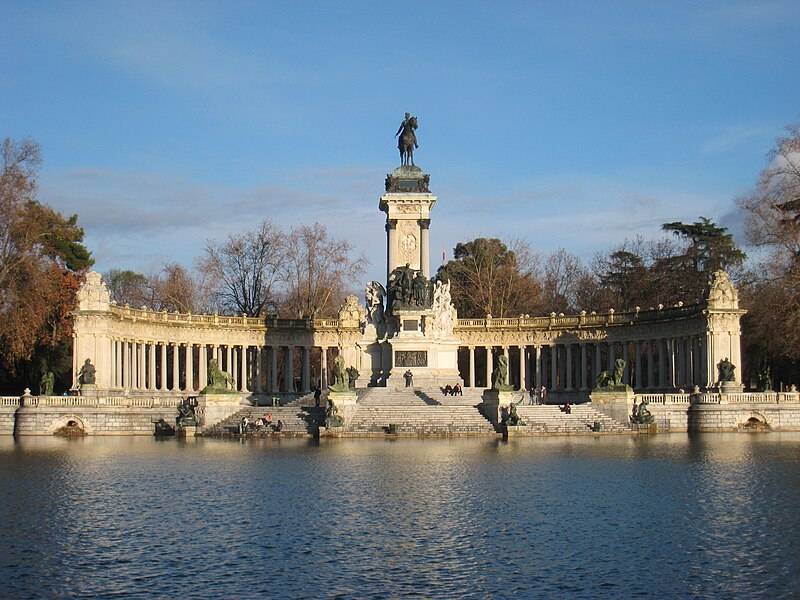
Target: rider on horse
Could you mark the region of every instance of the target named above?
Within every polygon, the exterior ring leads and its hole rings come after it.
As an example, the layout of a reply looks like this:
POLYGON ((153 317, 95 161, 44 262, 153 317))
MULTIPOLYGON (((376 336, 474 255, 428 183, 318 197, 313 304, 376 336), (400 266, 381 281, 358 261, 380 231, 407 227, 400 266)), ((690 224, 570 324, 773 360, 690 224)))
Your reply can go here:
POLYGON ((411 117, 410 113, 406 112, 405 117, 396 134, 396 137, 399 136, 398 145, 401 157, 401 162, 403 166, 414 165, 413 158, 413 150, 418 147, 416 136, 414 130, 417 129, 417 121, 416 117, 411 117))

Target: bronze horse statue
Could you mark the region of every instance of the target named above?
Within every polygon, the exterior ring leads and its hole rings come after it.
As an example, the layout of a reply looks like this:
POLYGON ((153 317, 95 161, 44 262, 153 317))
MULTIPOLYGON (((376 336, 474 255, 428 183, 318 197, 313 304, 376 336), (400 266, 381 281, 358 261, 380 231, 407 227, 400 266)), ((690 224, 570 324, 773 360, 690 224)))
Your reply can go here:
POLYGON ((418 126, 416 117, 410 117, 409 113, 406 113, 406 117, 398 130, 396 136, 399 136, 398 141, 398 148, 400 153, 402 166, 414 166, 413 153, 414 149, 418 147, 415 132, 418 126))

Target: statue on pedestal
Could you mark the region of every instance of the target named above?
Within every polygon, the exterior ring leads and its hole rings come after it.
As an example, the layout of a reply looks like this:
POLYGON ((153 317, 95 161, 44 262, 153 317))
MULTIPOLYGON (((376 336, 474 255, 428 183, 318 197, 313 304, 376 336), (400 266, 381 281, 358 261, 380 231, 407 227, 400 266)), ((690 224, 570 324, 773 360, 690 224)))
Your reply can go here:
POLYGON ((502 353, 497 360, 497 365, 492 373, 492 389, 505 391, 511 388, 507 385, 508 369, 508 358, 502 353))
POLYGON ((727 357, 718 363, 717 367, 718 369, 719 383, 729 382, 735 382, 735 367, 727 357))
POLYGON ((325 427, 329 429, 335 427, 339 427, 343 426, 344 420, 338 413, 338 409, 333 401, 329 398, 327 402, 326 414, 325 423, 325 427))
POLYGON ((414 166, 413 153, 418 146, 415 130, 418 128, 417 118, 410 115, 407 111, 404 119, 395 135, 398 139, 398 147, 400 154, 402 166, 414 166))
POLYGON ((200 392, 205 394, 212 393, 227 393, 232 390, 235 391, 235 382, 231 375, 219 368, 219 364, 217 359, 210 359, 208 366, 208 385, 200 392))
POLYGON ((54 381, 55 377, 52 371, 46 370, 42 374, 40 381, 39 394, 42 396, 49 396, 53 395, 54 381))
POLYGON ((654 418, 651 412, 647 408, 648 401, 644 398, 642 398, 639 404, 634 404, 632 416, 632 421, 637 424, 651 424, 654 422, 654 418))
POLYGON ((88 357, 78 373, 78 382, 81 387, 88 385, 92 386, 96 384, 96 368, 88 357))
POLYGON ((347 371, 344 366, 345 363, 343 355, 337 355, 334 359, 332 373, 333 383, 329 385, 329 390, 336 392, 344 392, 349 390, 349 381, 347 371))

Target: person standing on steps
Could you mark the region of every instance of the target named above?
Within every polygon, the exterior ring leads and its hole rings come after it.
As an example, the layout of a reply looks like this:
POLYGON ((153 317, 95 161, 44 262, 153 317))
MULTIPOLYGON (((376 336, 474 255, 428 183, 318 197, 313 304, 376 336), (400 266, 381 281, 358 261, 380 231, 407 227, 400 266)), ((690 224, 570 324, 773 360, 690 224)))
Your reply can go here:
POLYGON ((406 387, 413 387, 413 374, 409 368, 404 374, 405 381, 406 383, 406 387))

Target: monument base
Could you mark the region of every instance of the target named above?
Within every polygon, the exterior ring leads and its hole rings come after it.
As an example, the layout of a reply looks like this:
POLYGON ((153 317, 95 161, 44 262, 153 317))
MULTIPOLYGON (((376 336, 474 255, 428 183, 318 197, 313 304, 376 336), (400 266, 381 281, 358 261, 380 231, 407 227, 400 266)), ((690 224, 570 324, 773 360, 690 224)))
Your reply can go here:
POLYGON ((249 404, 244 401, 243 394, 237 393, 222 393, 206 394, 202 393, 197 396, 197 413, 198 422, 201 427, 209 427, 219 422, 240 410, 242 404, 249 404))
POLYGON ((177 426, 175 429, 175 437, 185 437, 187 438, 196 436, 198 432, 198 426, 177 426))
POLYGON ((354 405, 357 403, 357 394, 355 390, 351 389, 344 391, 339 391, 329 388, 328 394, 328 398, 335 404, 337 408, 354 405))
POLYGON ((635 393, 631 387, 626 385, 620 385, 600 388, 596 388, 591 392, 589 397, 592 404, 596 409, 618 421, 625 424, 629 423, 632 414, 635 397, 635 393))

